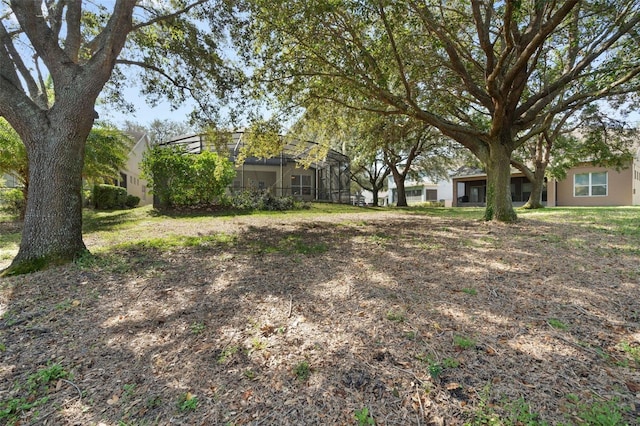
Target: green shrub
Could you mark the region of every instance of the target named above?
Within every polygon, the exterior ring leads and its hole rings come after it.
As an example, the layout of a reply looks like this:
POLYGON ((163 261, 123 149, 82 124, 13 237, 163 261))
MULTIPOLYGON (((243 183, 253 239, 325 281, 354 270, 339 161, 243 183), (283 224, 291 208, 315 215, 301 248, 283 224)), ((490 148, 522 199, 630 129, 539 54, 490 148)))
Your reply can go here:
POLYGON ((91 187, 83 187, 82 192, 82 197, 83 207, 90 207, 94 206, 93 199, 93 188, 91 187))
POLYGON ((21 213, 25 207, 25 202, 23 194, 21 189, 14 188, 16 189, 7 189, 0 192, 0 207, 4 212, 17 215, 21 213))
POLYGON ((127 200, 127 193, 125 188, 112 185, 100 184, 94 186, 93 196, 94 206, 96 209, 107 210, 125 208, 127 200))
POLYGON ((127 195, 126 201, 125 202, 125 206, 130 208, 134 208, 135 207, 139 204, 140 200, 140 197, 135 196, 131 195, 127 195))
POLYGON ((233 194, 231 203, 234 208, 241 210, 281 211, 296 209, 296 203, 293 197, 289 196, 283 197, 276 197, 267 191, 261 190, 245 190, 240 192, 233 194))
POLYGON ((199 154, 191 154, 181 147, 155 147, 146 154, 142 162, 143 176, 148 182, 150 190, 158 198, 160 209, 217 205, 224 197, 224 192, 235 176, 233 165, 228 159, 210 151, 205 151, 199 154))

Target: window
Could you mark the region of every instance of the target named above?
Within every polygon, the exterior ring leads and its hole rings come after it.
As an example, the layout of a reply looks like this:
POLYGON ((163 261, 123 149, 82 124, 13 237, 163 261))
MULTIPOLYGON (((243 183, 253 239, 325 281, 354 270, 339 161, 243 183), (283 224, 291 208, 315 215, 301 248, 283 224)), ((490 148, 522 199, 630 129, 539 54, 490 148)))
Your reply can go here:
POLYGON ((311 175, 291 175, 291 185, 292 195, 311 195, 311 175))
POLYGON ((427 189, 426 192, 426 200, 429 201, 437 201, 437 190, 429 189, 427 189))
POLYGON ((608 177, 607 172, 594 172, 590 173, 574 174, 574 196, 577 197, 602 196, 607 196, 608 192, 608 177))

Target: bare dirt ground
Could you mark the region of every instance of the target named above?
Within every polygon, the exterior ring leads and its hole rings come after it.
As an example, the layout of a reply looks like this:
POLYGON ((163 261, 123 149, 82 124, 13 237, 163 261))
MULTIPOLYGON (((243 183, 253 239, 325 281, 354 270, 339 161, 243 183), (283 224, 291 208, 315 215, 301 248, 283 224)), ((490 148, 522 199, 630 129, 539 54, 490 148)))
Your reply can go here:
MULTIPOLYGON (((310 217, 241 217, 190 222, 166 220, 122 232, 113 243, 170 235, 194 236, 170 247, 153 244, 120 245, 76 264, 0 281, 0 402, 48 396, 48 401, 0 421, 44 425, 339 425, 366 424, 365 408, 377 425, 523 424, 520 407, 550 424, 580 424, 580 405, 610 401, 624 413, 620 424, 635 424, 640 411, 640 375, 634 350, 640 343, 640 266, 637 240, 568 223, 546 223, 528 217, 514 226, 398 213, 365 213, 310 217), (57 364, 71 374, 30 395, 25 384, 34 373, 57 364)), ((89 248, 104 244, 98 233, 85 238, 89 248)))

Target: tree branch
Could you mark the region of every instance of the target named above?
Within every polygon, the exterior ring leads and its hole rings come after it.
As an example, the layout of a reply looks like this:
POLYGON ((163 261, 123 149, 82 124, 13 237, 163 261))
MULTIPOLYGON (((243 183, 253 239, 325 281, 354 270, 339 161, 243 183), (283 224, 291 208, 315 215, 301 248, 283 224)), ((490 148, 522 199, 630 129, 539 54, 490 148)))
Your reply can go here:
POLYGON ((501 85, 501 90, 508 90, 512 85, 515 79, 523 73, 532 55, 537 51, 547 38, 564 19, 566 16, 580 0, 566 0, 557 12, 536 31, 534 28, 530 28, 531 34, 534 34, 530 41, 520 53, 516 61, 505 76, 504 80, 501 85))
POLYGON ((556 97, 561 90, 569 83, 582 77, 582 72, 608 50, 609 48, 632 28, 640 22, 640 14, 636 13, 627 23, 621 25, 615 33, 611 36, 609 31, 603 31, 603 37, 610 37, 605 40, 601 38, 594 50, 585 55, 581 61, 573 67, 562 74, 559 78, 537 94, 531 97, 516 110, 517 116, 534 116, 547 106, 552 99, 556 97))
POLYGON ((64 1, 46 0, 46 4, 47 10, 52 31, 58 38, 59 36, 62 25, 62 16, 65 3, 64 1))
POLYGON ((392 50, 395 61, 398 67, 398 73, 403 86, 404 87, 407 101, 415 107, 417 107, 413 99, 412 91, 408 81, 407 80, 404 63, 399 54, 393 33, 389 23, 384 9, 384 5, 380 3, 379 8, 379 13, 388 36, 389 40, 392 50))
POLYGON ((40 2, 34 1, 11 0, 11 7, 21 27, 29 39, 33 47, 38 55, 48 67, 52 75, 56 69, 55 64, 59 64, 64 63, 69 60, 66 54, 59 46, 57 40, 57 35, 47 25, 40 8, 40 2))
POLYGON ((451 70, 455 72, 463 81, 468 91, 483 105, 491 112, 494 107, 491 97, 475 83, 473 79, 465 67, 455 46, 454 42, 446 33, 442 26, 434 17, 427 7, 423 6, 417 6, 412 1, 412 6, 426 27, 431 30, 442 43, 451 63, 451 70))
POLYGON ((16 91, 22 92, 22 84, 20 78, 24 81, 31 98, 35 102, 41 107, 43 107, 39 93, 40 91, 36 82, 32 76, 14 45, 13 41, 7 32, 5 27, 0 21, 0 41, 2 44, 2 48, 0 52, 0 57, 2 60, 0 64, 0 73, 3 79, 9 81, 16 91))
POLYGON ((201 101, 197 95, 196 97, 195 89, 178 81, 163 70, 156 66, 143 62, 124 59, 117 59, 115 64, 134 66, 140 67, 147 70, 152 71, 157 73, 169 81, 172 85, 181 90, 189 92, 194 100, 202 110, 205 110, 205 105, 201 101))
POLYGON ((209 2, 211 0, 198 0, 173 13, 159 16, 155 18, 145 22, 137 24, 133 27, 132 32, 148 26, 158 23, 158 22, 170 20, 190 11, 190 10, 199 5, 209 2))
POLYGON ((66 18, 67 36, 64 43, 64 50, 67 55, 74 63, 78 63, 79 52, 81 44, 81 29, 82 7, 82 2, 71 0, 66 1, 67 9, 66 18))

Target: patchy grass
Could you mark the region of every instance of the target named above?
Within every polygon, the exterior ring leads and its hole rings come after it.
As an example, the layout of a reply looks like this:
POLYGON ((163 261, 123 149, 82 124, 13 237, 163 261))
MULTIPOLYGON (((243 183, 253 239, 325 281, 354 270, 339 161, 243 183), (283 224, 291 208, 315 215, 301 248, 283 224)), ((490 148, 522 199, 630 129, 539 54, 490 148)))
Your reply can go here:
MULTIPOLYGON (((71 264, 0 281, 0 383, 0 410, 7 414, 1 421, 25 424, 244 424, 376 424, 544 425, 603 424, 637 424, 640 353, 640 302, 635 296, 640 288, 637 208, 559 209, 519 212, 521 220, 511 225, 481 222, 482 209, 407 208, 367 208, 318 204, 308 210, 283 213, 160 215, 149 208, 109 212, 85 212, 85 240, 91 252, 71 264), (64 377, 47 367, 63 366, 64 377)), ((0 221, 0 250, 15 250, 20 226, 0 221)))
POLYGON ((518 213, 521 218, 533 218, 547 222, 557 222, 563 220, 582 227, 616 235, 640 238, 640 206, 635 206, 631 207, 557 207, 534 210, 519 210, 518 213))

